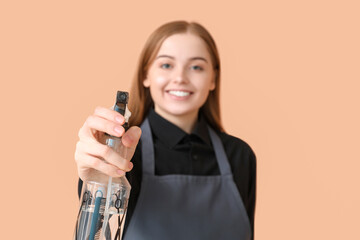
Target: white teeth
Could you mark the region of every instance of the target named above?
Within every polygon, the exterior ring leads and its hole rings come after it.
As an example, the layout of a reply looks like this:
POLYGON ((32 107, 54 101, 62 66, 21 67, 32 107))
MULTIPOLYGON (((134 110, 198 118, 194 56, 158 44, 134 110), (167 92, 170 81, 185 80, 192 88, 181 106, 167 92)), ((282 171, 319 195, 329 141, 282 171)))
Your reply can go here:
POLYGON ((190 93, 189 92, 179 91, 169 91, 169 94, 174 95, 180 97, 182 97, 190 95, 190 93))

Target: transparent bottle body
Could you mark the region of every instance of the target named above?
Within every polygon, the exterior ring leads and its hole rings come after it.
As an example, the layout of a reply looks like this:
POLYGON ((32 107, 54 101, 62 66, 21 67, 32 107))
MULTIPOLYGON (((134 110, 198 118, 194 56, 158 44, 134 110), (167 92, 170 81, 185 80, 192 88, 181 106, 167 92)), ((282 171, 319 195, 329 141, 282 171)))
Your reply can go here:
MULTIPOLYGON (((109 176, 98 171, 94 170, 89 180, 83 182, 82 192, 80 199, 80 207, 76 227, 74 234, 74 240, 93 240, 104 239, 108 240, 121 239, 123 230, 131 187, 125 176, 117 178, 109 178, 109 176)), ((115 137, 105 134, 103 138, 100 142, 107 145, 125 157, 127 153, 125 148, 121 142, 121 138, 115 137)))

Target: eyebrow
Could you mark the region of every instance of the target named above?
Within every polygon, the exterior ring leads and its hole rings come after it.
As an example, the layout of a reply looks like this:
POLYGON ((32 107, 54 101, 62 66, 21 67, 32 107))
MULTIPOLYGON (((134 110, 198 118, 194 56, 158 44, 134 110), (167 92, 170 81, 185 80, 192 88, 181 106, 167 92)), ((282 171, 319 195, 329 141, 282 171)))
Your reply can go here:
MULTIPOLYGON (((208 62, 205 58, 201 57, 193 57, 188 60, 202 60, 206 62, 207 64, 208 62)), ((166 58, 175 59, 175 57, 168 55, 160 55, 156 57, 156 59, 164 57, 166 58)))

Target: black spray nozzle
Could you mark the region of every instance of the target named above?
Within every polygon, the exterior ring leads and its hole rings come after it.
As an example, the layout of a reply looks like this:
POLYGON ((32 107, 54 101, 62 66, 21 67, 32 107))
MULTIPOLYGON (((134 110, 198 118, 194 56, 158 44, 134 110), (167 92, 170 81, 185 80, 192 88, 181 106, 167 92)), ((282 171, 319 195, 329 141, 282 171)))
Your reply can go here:
POLYGON ((118 91, 117 94, 117 98, 116 102, 118 103, 119 102, 126 104, 128 103, 129 95, 129 93, 128 92, 118 91))
MULTIPOLYGON (((129 92, 117 91, 116 104, 115 102, 114 110, 118 112, 122 115, 125 116, 126 107, 128 103, 129 97, 129 92)), ((124 127, 126 131, 129 127, 127 122, 126 122, 123 127, 124 127)))
POLYGON ((114 109, 114 110, 118 112, 122 115, 124 116, 125 114, 126 106, 128 102, 129 97, 129 93, 127 92, 119 91, 117 92, 116 103, 114 109))

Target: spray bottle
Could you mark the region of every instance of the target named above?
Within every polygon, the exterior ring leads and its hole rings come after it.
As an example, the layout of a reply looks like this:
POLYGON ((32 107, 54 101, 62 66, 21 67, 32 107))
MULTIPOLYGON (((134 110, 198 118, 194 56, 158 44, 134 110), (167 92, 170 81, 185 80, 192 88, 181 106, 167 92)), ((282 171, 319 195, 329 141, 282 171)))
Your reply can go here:
MULTIPOLYGON (((125 176, 114 178, 108 176, 96 170, 89 180, 83 183, 82 191, 80 199, 80 207, 73 239, 76 240, 121 240, 122 234, 131 187, 125 176)), ((116 103, 113 109, 125 117, 125 124, 123 125, 125 131, 129 128, 128 121, 131 114, 127 107, 129 96, 127 92, 117 91, 116 103)), ((127 154, 126 149, 123 145, 120 138, 104 133, 103 138, 100 142, 107 145, 123 156, 127 154)))

